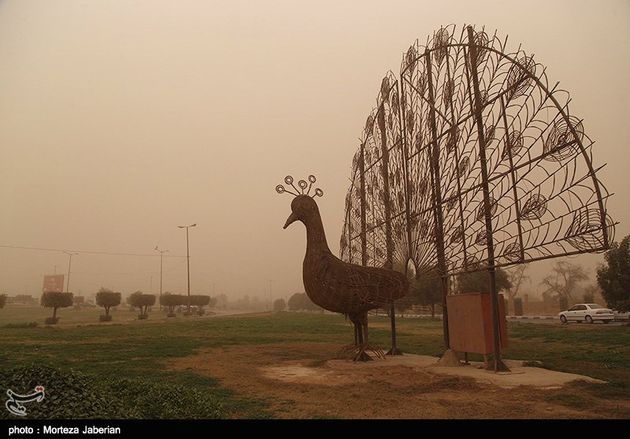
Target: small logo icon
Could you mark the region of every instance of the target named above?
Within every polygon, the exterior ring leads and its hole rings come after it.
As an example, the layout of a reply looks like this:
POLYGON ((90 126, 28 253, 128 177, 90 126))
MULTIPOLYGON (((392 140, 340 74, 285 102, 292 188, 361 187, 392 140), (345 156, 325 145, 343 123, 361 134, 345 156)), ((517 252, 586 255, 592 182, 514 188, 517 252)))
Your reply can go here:
POLYGON ((9 398, 6 402, 5 407, 13 414, 19 416, 27 416, 26 407, 21 404, 35 401, 40 402, 45 398, 44 387, 40 385, 36 387, 34 393, 23 395, 18 394, 9 389, 6 392, 9 398))

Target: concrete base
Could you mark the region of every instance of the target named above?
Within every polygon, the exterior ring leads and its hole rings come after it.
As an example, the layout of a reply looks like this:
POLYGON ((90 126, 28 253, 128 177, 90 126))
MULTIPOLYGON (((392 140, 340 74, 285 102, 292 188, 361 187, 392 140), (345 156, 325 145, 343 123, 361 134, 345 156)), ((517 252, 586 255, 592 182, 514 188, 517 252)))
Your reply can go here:
MULTIPOLYGON (((403 366, 410 369, 405 378, 406 382, 422 381, 427 379, 426 375, 416 373, 421 372, 459 377, 469 377, 482 384, 489 384, 509 389, 521 386, 530 386, 545 389, 557 389, 570 382, 578 380, 593 383, 604 383, 606 382, 585 376, 549 370, 537 367, 528 367, 522 365, 531 363, 517 360, 503 360, 512 372, 497 372, 485 370, 482 362, 471 362, 470 366, 454 367, 441 365, 435 357, 407 354, 400 356, 396 356, 364 362, 356 362, 345 360, 329 360, 323 367, 311 367, 301 364, 284 364, 276 366, 260 367, 265 377, 293 383, 306 384, 321 384, 327 386, 355 384, 365 378, 358 375, 361 370, 372 370, 376 368, 383 368, 383 372, 377 375, 388 375, 394 366, 403 366)), ((446 357, 452 359, 454 353, 449 353, 446 357)))
POLYGON ((437 363, 439 366, 452 367, 457 367, 462 365, 458 357, 456 352, 450 349, 447 349, 437 363))

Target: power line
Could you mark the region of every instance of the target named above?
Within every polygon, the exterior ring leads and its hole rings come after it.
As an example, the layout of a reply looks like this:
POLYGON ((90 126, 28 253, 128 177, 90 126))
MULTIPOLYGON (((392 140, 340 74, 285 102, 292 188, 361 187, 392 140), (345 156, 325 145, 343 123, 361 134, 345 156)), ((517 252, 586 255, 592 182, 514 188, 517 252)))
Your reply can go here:
MULTIPOLYGON (((99 255, 122 256, 147 257, 157 257, 157 254, 122 253, 115 252, 97 251, 72 250, 64 249, 43 248, 39 247, 31 247, 8 245, 0 244, 0 248, 18 249, 25 250, 47 251, 52 252, 61 252, 61 253, 69 251, 76 253, 83 254, 99 255)), ((164 257, 173 258, 184 258, 187 256, 171 255, 164 255, 164 257)))

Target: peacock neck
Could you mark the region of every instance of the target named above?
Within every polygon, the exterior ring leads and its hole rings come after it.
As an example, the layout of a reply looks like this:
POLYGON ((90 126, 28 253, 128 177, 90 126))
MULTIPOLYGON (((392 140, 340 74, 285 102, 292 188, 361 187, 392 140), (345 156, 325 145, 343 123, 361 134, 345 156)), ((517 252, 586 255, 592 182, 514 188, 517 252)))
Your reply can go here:
POLYGON ((322 252, 330 252, 327 242, 323 225, 320 215, 314 215, 305 221, 305 224, 307 232, 307 254, 314 254, 322 252))

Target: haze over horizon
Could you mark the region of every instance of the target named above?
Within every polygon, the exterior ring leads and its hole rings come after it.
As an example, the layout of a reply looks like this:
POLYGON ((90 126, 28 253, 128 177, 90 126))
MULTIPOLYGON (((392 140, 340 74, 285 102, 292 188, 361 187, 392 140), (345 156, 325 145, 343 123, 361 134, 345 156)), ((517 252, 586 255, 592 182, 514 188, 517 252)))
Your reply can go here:
MULTIPOLYGON (((593 154, 596 165, 608 163, 598 176, 614 196, 608 202, 609 213, 617 222, 616 241, 630 234, 626 219, 630 216, 627 147, 630 130, 627 118, 630 95, 627 79, 630 68, 630 2, 533 1, 526 4, 496 1, 443 1, 428 9, 426 3, 408 1, 322 2, 306 4, 284 0, 260 2, 232 1, 112 1, 107 2, 0 0, 0 201, 5 208, 0 220, 0 293, 40 295, 43 275, 67 272, 68 256, 60 251, 28 250, 19 247, 113 253, 118 255, 81 253, 72 258, 71 291, 91 296, 102 286, 129 293, 138 290, 157 293, 159 285, 159 257, 154 246, 170 250, 164 261, 164 291, 186 291, 185 234, 177 225, 198 223, 190 232, 192 292, 267 297, 271 279, 273 298, 302 291, 302 263, 306 242, 301 224, 281 230, 290 210, 290 197, 276 195, 274 188, 288 173, 299 179, 315 173, 325 196, 318 201, 331 250, 337 255, 351 161, 366 118, 375 104, 382 77, 389 70, 398 72, 403 52, 417 39, 422 42, 442 25, 468 23, 509 38, 508 47, 514 51, 518 46, 546 66, 549 80, 572 93, 571 112, 584 120, 585 131, 595 142, 593 154)), ((534 295, 551 262, 531 264, 532 283, 524 288, 534 295)), ((590 276, 603 255, 582 255, 571 260, 588 268, 590 276)))

